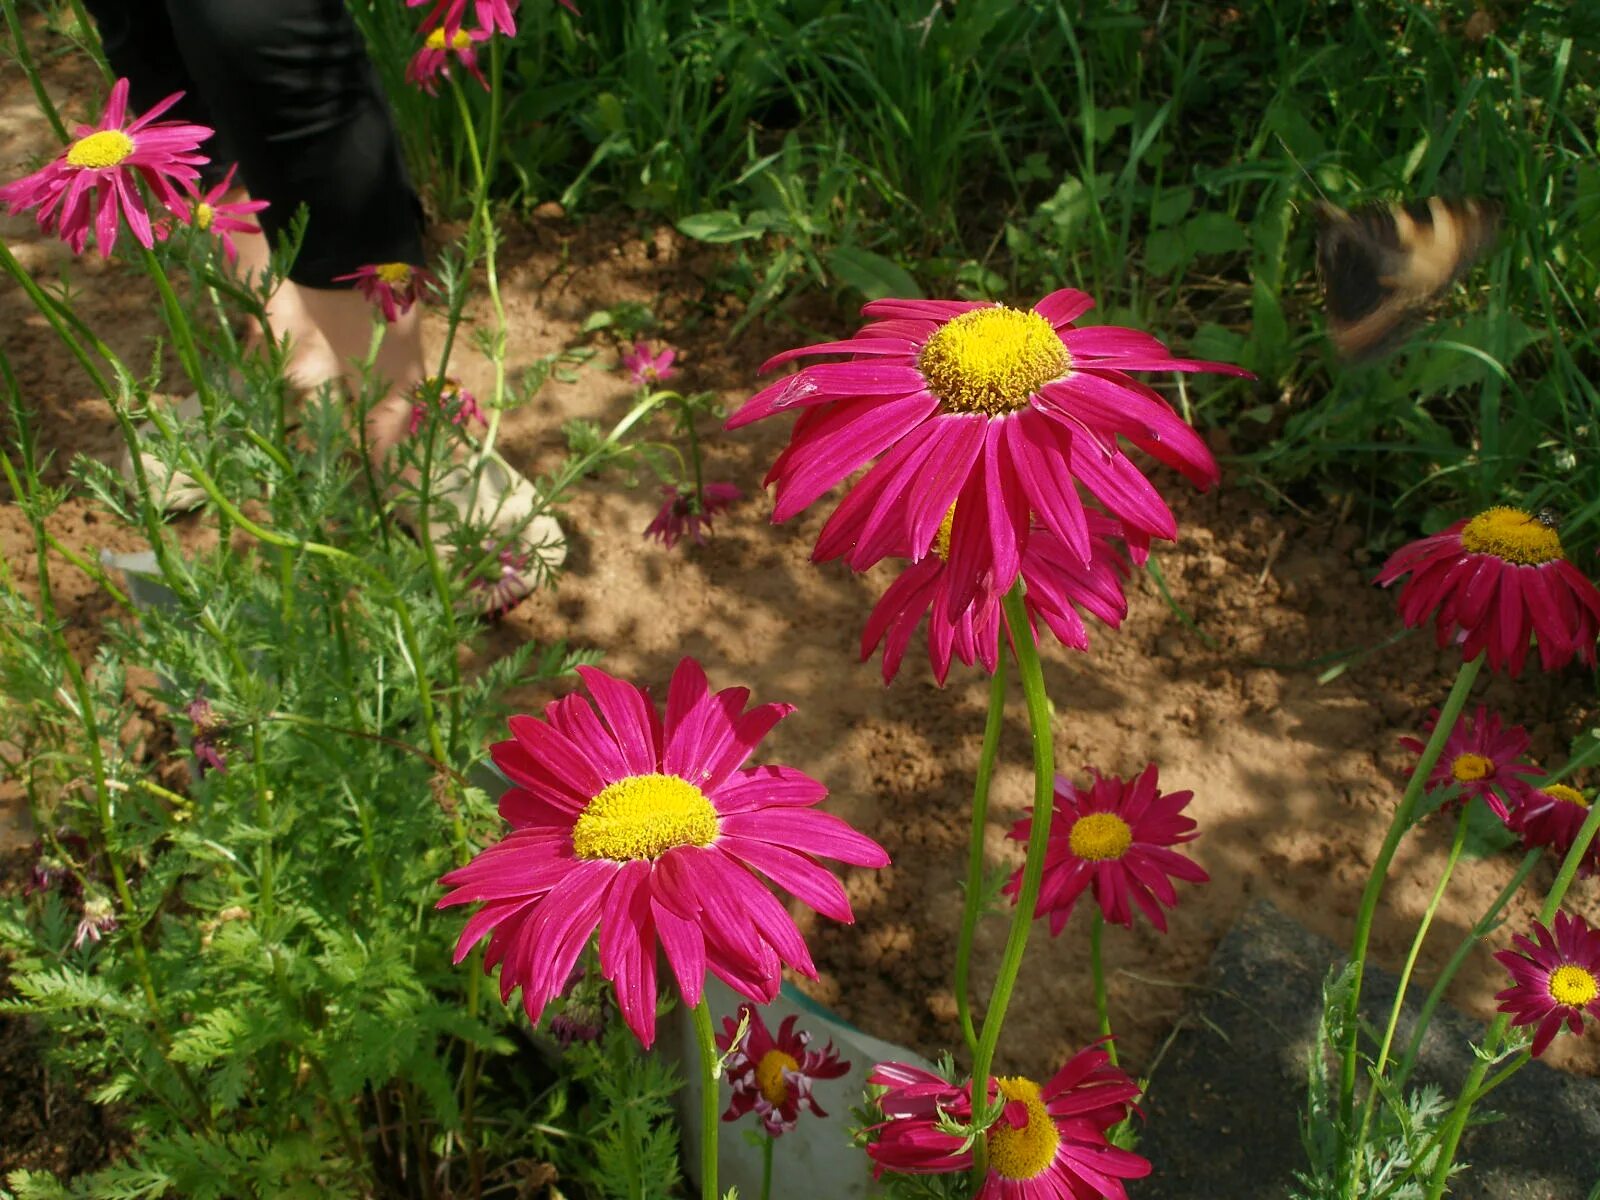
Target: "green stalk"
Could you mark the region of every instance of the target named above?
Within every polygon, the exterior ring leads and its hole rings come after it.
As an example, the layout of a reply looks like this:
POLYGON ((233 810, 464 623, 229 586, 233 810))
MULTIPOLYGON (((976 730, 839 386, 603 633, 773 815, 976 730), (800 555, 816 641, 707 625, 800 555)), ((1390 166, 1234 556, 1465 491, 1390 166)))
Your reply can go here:
POLYGON ((991 681, 989 704, 974 789, 963 912, 956 957, 954 987, 959 1019, 969 1054, 975 1055, 979 1042, 972 1018, 969 989, 972 950, 984 896, 984 845, 989 793, 1004 716, 1006 659, 1001 655, 991 681))
POLYGON ((58 141, 64 144, 70 140, 68 132, 54 104, 45 89, 26 42, 20 20, 17 15, 14 0, 0 0, 0 8, 4 14, 18 63, 29 82, 38 106, 47 119, 58 141))
POLYGON ((691 1010, 701 1066, 701 1162, 700 1167, 702 1200, 719 1200, 718 1183, 718 1118, 719 1114, 718 1073, 718 1052, 715 1042, 712 1020, 706 999, 702 995, 701 1000, 691 1010))
MULTIPOLYGON (((1023 585, 1020 578, 1002 602, 1027 706, 1033 746, 1035 789, 1032 822, 1022 882, 1003 954, 1000 970, 993 986, 974 1058, 972 1089, 973 1122, 983 1129, 998 1115, 989 1106, 989 1074, 1007 1008, 1019 973, 1039 893, 1054 803, 1054 766, 1049 704, 1036 645, 1023 600, 1023 585)), ((985 1142, 981 1136, 974 1140, 973 1180, 979 1187, 987 1168, 985 1142)))
POLYGON ((769 1134, 764 1137, 762 1148, 762 1181, 760 1195, 760 1200, 770 1200, 775 1140, 773 1136, 769 1134))
POLYGON ((1092 910, 1090 930, 1090 952, 1094 1000, 1100 1035, 1104 1041, 1111 1065, 1115 1066, 1119 1064, 1111 1027, 1102 952, 1103 915, 1097 904, 1092 910))
POLYGON ((1342 1052, 1339 1117, 1340 1127, 1348 1130, 1353 1117, 1360 1027, 1358 1018, 1361 986, 1372 923, 1388 870, 1402 837, 1411 826, 1415 810, 1424 793, 1427 780, 1464 705, 1483 662, 1482 654, 1463 664, 1398 806, 1371 871, 1360 902, 1351 953, 1353 976, 1345 1009, 1346 1044, 1342 1052))

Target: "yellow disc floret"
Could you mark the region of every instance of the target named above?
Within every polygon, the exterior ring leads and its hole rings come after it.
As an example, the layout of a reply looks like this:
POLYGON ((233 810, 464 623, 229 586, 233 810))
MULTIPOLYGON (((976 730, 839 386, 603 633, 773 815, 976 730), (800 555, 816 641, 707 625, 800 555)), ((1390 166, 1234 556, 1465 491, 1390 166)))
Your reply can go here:
POLYGON ((573 852, 582 859, 653 860, 677 846, 708 846, 720 831, 715 809, 701 790, 678 776, 655 773, 628 777, 607 786, 590 801, 573 825, 573 852))
POLYGON ((926 341, 917 363, 930 388, 949 410, 1000 416, 1026 407, 1032 394, 1047 383, 1069 374, 1071 356, 1047 318, 1034 311, 997 306, 969 311, 950 320, 926 341))
POLYGON ((1094 812, 1079 818, 1072 826, 1069 835, 1069 846, 1074 856, 1085 861, 1104 861, 1120 859, 1132 844, 1132 831, 1130 825, 1116 814, 1105 812, 1094 812))
POLYGON ((203 201, 199 201, 195 204, 193 212, 193 222, 195 227, 203 232, 210 229, 215 217, 215 210, 211 205, 203 201))
POLYGON ((1589 800, 1578 790, 1567 785, 1557 783, 1541 789, 1546 796, 1568 803, 1576 805, 1581 808, 1588 808, 1590 804, 1589 800))
POLYGON ((66 163, 79 168, 100 169, 117 166, 133 153, 135 146, 133 139, 120 130, 111 129, 94 132, 74 142, 66 152, 66 163))
POLYGON ((1471 519, 1461 531, 1462 547, 1470 552, 1489 554, 1518 565, 1538 565, 1565 557, 1558 531, 1550 524, 1523 510, 1509 507, 1496 507, 1487 510, 1471 519))
MULTIPOLYGON (((435 29, 429 33, 425 41, 426 48, 433 50, 444 50, 446 46, 445 30, 441 27, 435 29)), ((467 49, 472 43, 472 39, 466 31, 458 29, 456 33, 449 43, 449 48, 459 53, 467 49)))
POLYGON ((990 1169, 1003 1178, 1015 1180, 1035 1179, 1054 1162, 1060 1143, 1060 1135, 1041 1097, 1039 1085, 1023 1077, 1002 1077, 996 1080, 1001 1093, 1010 1101, 1023 1101, 1028 1117, 1023 1127, 1013 1126, 1003 1118, 991 1127, 985 1135, 990 1169))
POLYGON ((394 287, 404 286, 410 282, 412 275, 412 267, 408 264, 400 262, 393 262, 376 265, 376 276, 384 283, 394 287))
POLYGON ((1600 997, 1600 982, 1594 973, 1583 967, 1573 964, 1563 964, 1550 974, 1548 984, 1549 994, 1558 1004, 1579 1008, 1586 1006, 1600 997))
POLYGON ((1482 755, 1469 752, 1457 756, 1451 763, 1451 772, 1455 780, 1464 783, 1477 781, 1493 776, 1495 768, 1492 760, 1482 755))
POLYGON ((783 1074, 785 1070, 793 1071, 798 1069, 799 1063, 795 1058, 779 1049, 773 1048, 764 1055, 756 1065, 755 1072, 758 1088, 763 1097, 773 1106, 780 1106, 788 1099, 789 1086, 783 1074))

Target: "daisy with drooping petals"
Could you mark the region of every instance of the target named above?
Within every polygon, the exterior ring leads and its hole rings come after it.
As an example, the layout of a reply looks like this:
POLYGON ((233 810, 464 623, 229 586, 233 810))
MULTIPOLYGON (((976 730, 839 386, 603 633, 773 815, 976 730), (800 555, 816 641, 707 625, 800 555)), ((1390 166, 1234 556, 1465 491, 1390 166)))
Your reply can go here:
POLYGON ((224 198, 234 185, 235 163, 218 184, 202 194, 196 185, 190 183, 191 210, 189 223, 197 230, 211 233, 221 244, 229 265, 237 263, 238 251, 231 235, 235 233, 261 235, 261 226, 246 218, 269 207, 269 202, 264 200, 228 201, 224 198))
POLYGON ((1390 557, 1375 580, 1384 587, 1410 573, 1399 595, 1399 611, 1407 627, 1420 626, 1436 613, 1437 645, 1459 643, 1466 660, 1485 652, 1490 668, 1518 675, 1523 668, 1533 635, 1537 635, 1542 667, 1549 671, 1578 658, 1592 667, 1596 660, 1596 637, 1600 630, 1600 591, 1567 560, 1553 520, 1510 507, 1496 507, 1400 548, 1390 557))
POLYGON ((125 219, 135 240, 148 250, 160 234, 152 223, 136 181, 142 179, 153 197, 180 221, 189 221, 192 207, 183 190, 200 177, 197 167, 210 160, 195 152, 201 142, 213 134, 211 128, 183 122, 159 122, 155 120, 181 99, 182 92, 167 97, 137 119, 127 122, 128 80, 120 79, 113 85, 98 126, 80 125, 71 144, 57 158, 37 172, 0 187, 0 201, 8 205, 11 216, 37 207, 36 221, 43 232, 55 232, 77 253, 82 254, 92 225, 100 255, 107 258, 114 248, 121 219, 125 219))
POLYGON ((851 338, 788 351, 764 363, 763 371, 803 356, 845 353, 851 361, 813 364, 755 394, 727 423, 731 430, 791 409, 800 413, 787 447, 766 477, 776 483, 775 522, 788 520, 876 456, 878 462, 854 485, 826 524, 815 558, 842 557, 856 571, 898 552, 918 562, 930 552, 952 504, 962 512, 948 551, 953 613, 965 609, 979 591, 1001 595, 1013 585, 1034 522, 1051 531, 1086 564, 1093 557, 1088 522, 1075 484, 1082 483, 1110 515, 1141 535, 1173 539, 1177 525, 1161 496, 1120 447, 1123 438, 1204 488, 1218 480, 1218 469, 1207 447, 1155 391, 1126 374, 1130 371, 1206 371, 1248 376, 1240 367, 1173 357, 1156 338, 1128 328, 1075 326, 1094 301, 1082 291, 1062 288, 1025 310, 984 302, 878 300, 862 309, 873 321, 851 338))
MULTIPOLYGON (((1529 746, 1529 736, 1521 726, 1502 727, 1501 718, 1480 704, 1473 716, 1460 718, 1450 734, 1426 784, 1429 792, 1441 792, 1459 786, 1459 804, 1479 796, 1502 821, 1508 820, 1510 808, 1517 806, 1532 789, 1529 780, 1538 776, 1540 771, 1523 758, 1529 746)), ((1409 736, 1399 739, 1402 746, 1419 756, 1426 747, 1423 740, 1409 736)), ((1438 710, 1433 710, 1423 731, 1431 734, 1437 724, 1438 710)))
POLYGON ((825 787, 789 766, 741 767, 760 741, 794 706, 768 703, 745 712, 747 688, 711 692, 700 664, 684 657, 671 678, 664 722, 645 691, 589 666, 577 668, 593 700, 572 694, 547 704, 544 719, 511 717, 512 739, 490 747, 495 763, 514 785, 500 800, 500 813, 513 827, 505 837, 441 879, 451 889, 438 906, 484 902, 467 922, 456 947, 457 963, 487 935, 486 972, 499 965, 502 1000, 521 987, 523 1007, 533 1022, 562 988, 590 936, 599 930, 599 972, 612 982, 623 1019, 646 1048, 655 1037, 658 941, 688 1006, 699 1004, 707 971, 758 1004, 772 1001, 785 964, 813 978, 816 970, 797 926, 761 876, 827 916, 848 923, 854 919, 842 885, 816 857, 874 868, 889 863, 881 846, 815 807, 826 795, 825 787))
MULTIPOLYGON (((1052 936, 1061 933, 1079 896, 1092 886, 1105 921, 1132 928, 1134 905, 1163 933, 1167 928, 1163 907, 1177 904, 1172 878, 1198 884, 1208 882, 1210 876, 1194 862, 1170 848, 1198 837, 1196 822, 1182 813, 1194 795, 1192 791, 1158 792, 1157 766, 1152 763, 1130 782, 1089 769, 1095 780, 1088 792, 1079 789, 1063 776, 1057 776, 1054 801, 1055 817, 1050 830, 1036 917, 1049 916, 1052 936)), ((1033 822, 1026 817, 1015 824, 1008 837, 1026 842, 1033 822)), ((1019 869, 1002 890, 1015 901, 1019 893, 1022 873, 1019 869)))
MULTIPOLYGON (((1007 1101, 1003 1114, 985 1133, 988 1170, 972 1200, 1087 1200, 1092 1197, 1127 1200, 1123 1180, 1146 1177, 1151 1170, 1148 1160, 1109 1144, 1104 1132, 1125 1118, 1139 1091, 1138 1085, 1109 1061, 1106 1050, 1093 1046, 1080 1052, 1043 1086, 1020 1076, 991 1080, 991 1097, 998 1091, 1007 1101)), ((898 1062, 876 1066, 868 1082, 890 1089, 875 1101, 886 1120, 872 1128, 867 1150, 879 1178, 884 1171, 918 1175, 965 1173, 972 1168, 973 1154, 961 1137, 940 1127, 944 1116, 963 1123, 971 1120, 971 1085, 958 1086, 916 1067, 898 1062)))
POLYGON ((621 366, 630 371, 630 382, 636 386, 645 386, 664 382, 677 373, 672 366, 677 352, 672 346, 664 346, 658 353, 652 354, 647 344, 641 341, 636 342, 631 353, 622 359, 621 366))
POLYGON ((691 488, 668 485, 662 486, 661 493, 665 499, 661 508, 644 532, 645 538, 655 538, 670 550, 682 537, 689 536, 697 545, 704 545, 714 516, 743 498, 742 490, 730 483, 709 483, 703 486, 701 499, 696 502, 691 488))
POLYGON ((724 1018, 724 1031, 715 1037, 717 1048, 727 1055, 727 1073, 733 1096, 722 1120, 731 1122, 750 1112, 755 1112, 768 1136, 775 1137, 795 1129, 802 1106, 820 1118, 828 1115, 815 1100, 812 1088, 814 1080, 841 1078, 849 1072, 850 1062, 841 1060, 830 1041, 823 1050, 812 1049, 810 1032, 796 1030, 797 1016, 791 1014, 783 1021, 775 1038, 757 1008, 745 1002, 739 1008, 737 1018, 724 1018), (749 1021, 745 1038, 733 1053, 728 1054, 742 1020, 749 1021))
MULTIPOLYGON (((1527 847, 1548 847, 1561 859, 1570 852, 1589 813, 1591 802, 1579 789, 1560 783, 1553 783, 1539 788, 1529 787, 1507 819, 1507 826, 1520 836, 1527 847)), ((1600 837, 1587 847, 1578 869, 1579 876, 1584 877, 1600 872, 1600 837)))
POLYGON ((386 322, 393 323, 402 315, 408 312, 423 294, 425 287, 437 286, 438 280, 424 268, 401 262, 365 265, 351 273, 334 277, 333 282, 351 281, 366 299, 380 307, 386 322))
POLYGON ((471 422, 485 424, 487 419, 473 394, 465 390, 457 378, 450 376, 430 376, 411 387, 412 404, 408 426, 408 436, 415 436, 428 416, 430 395, 437 395, 437 408, 447 415, 451 424, 458 427, 466 426, 471 422))
MULTIPOLYGON (((443 29, 446 37, 453 38, 460 30, 465 18, 468 0, 406 0, 407 6, 415 8, 425 4, 434 5, 421 24, 424 30, 443 29)), ((500 32, 509 37, 516 34, 514 14, 520 0, 472 0, 478 24, 483 32, 490 34, 500 32)))
POLYGON ((445 29, 439 26, 426 35, 423 46, 416 52, 407 68, 406 81, 430 95, 437 95, 439 76, 448 77, 452 59, 457 60, 487 91, 490 85, 480 69, 477 54, 477 45, 488 40, 491 35, 490 31, 458 29, 448 37, 445 29))
MULTIPOLYGON (((968 666, 979 660, 990 674, 997 668, 1003 615, 994 597, 976 599, 967 609, 951 614, 951 574, 946 570, 954 508, 936 537, 932 554, 906 568, 879 600, 868 619, 861 640, 861 659, 867 659, 883 643, 882 675, 886 684, 895 678, 910 640, 927 615, 929 660, 936 680, 943 687, 953 655, 968 666)), ((1020 560, 1020 576, 1026 583, 1023 599, 1035 632, 1041 622, 1065 645, 1081 650, 1088 649, 1088 632, 1077 608, 1081 608, 1116 630, 1128 611, 1122 584, 1128 572, 1127 561, 1109 540, 1123 533, 1118 523, 1092 510, 1087 514, 1091 551, 1090 561, 1085 565, 1052 531, 1035 527, 1020 560)), ((1131 556, 1142 562, 1147 555, 1148 541, 1134 537, 1131 556)))
POLYGON ((1531 1053, 1538 1058, 1564 1025, 1574 1034, 1582 1033, 1584 1013, 1600 1020, 1600 930, 1593 930, 1579 917, 1560 912, 1554 917, 1554 932, 1535 921, 1533 928, 1534 940, 1518 933, 1513 938, 1515 949, 1497 952, 1494 957, 1510 972, 1515 985, 1497 994, 1499 1011, 1511 1014, 1513 1026, 1537 1024, 1531 1053))

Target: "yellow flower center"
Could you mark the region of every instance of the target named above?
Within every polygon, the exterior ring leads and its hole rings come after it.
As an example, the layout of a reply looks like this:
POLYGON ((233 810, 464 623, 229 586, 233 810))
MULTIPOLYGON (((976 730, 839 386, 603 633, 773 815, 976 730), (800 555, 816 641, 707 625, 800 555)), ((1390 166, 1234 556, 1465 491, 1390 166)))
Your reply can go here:
POLYGON ((1037 312, 996 306, 967 312, 953 318, 932 335, 922 349, 918 364, 931 390, 949 410, 1001 416, 1028 406, 1030 396, 1045 384, 1070 373, 1071 356, 1048 320, 1037 312))
MULTIPOLYGON (((445 30, 441 27, 435 29, 428 34, 425 44, 428 49, 437 50, 446 49, 445 30)), ((449 48, 459 53, 471 46, 472 40, 466 31, 458 29, 454 37, 450 42, 449 48)))
POLYGON ((788 1097, 789 1086, 783 1075, 784 1070, 797 1070, 799 1065, 797 1059, 774 1047, 762 1057, 755 1069, 757 1083, 762 1096, 772 1105, 781 1106, 788 1097))
POLYGON ((1041 1097, 1038 1085, 1023 1077, 1002 1077, 996 1080, 1000 1091, 1009 1100, 1020 1100, 1026 1105, 1027 1122, 1019 1128, 1001 1118, 985 1135, 990 1168, 1003 1179, 1026 1180, 1038 1177, 1054 1162, 1060 1142, 1060 1135, 1041 1097))
POLYGON ((117 166, 135 150, 134 140, 120 130, 111 129, 94 132, 74 142, 66 152, 66 160, 69 165, 80 168, 100 169, 117 166))
POLYGON ((380 281, 391 286, 404 286, 411 281, 412 269, 409 264, 398 262, 379 264, 376 268, 376 274, 380 281))
POLYGON ((1546 796, 1587 809, 1590 805, 1589 801, 1578 789, 1560 783, 1550 785, 1542 789, 1546 796))
POLYGON ((1464 783, 1478 781, 1494 775, 1494 764, 1492 760, 1482 755, 1469 752, 1458 756, 1451 762, 1451 772, 1456 781, 1464 783))
POLYGON ((1074 856, 1087 861, 1103 861, 1120 859, 1132 844, 1132 827, 1119 816, 1108 812, 1089 813, 1075 821, 1069 833, 1069 846, 1074 856))
POLYGON ((683 845, 707 846, 720 832, 716 810, 701 790, 679 776, 654 773, 628 777, 607 786, 590 801, 573 825, 573 850, 579 858, 621 861, 657 858, 669 850, 683 845))
POLYGON ((1468 522, 1461 532, 1462 545, 1468 552, 1489 554, 1518 565, 1537 565, 1564 557, 1564 552, 1557 530, 1533 514, 1512 507, 1495 507, 1481 513, 1468 522))
POLYGON ((1548 985, 1549 994, 1558 1004, 1578 1008, 1592 1003, 1600 994, 1600 982, 1592 972, 1583 967, 1573 964, 1563 964, 1550 974, 1548 985))
POLYGON ((194 226, 202 232, 209 230, 215 217, 215 210, 211 205, 203 201, 199 201, 195 205, 193 215, 194 226))
POLYGON ((953 503, 938 528, 933 544, 932 549, 941 561, 948 561, 950 553, 954 518, 956 507, 953 503))

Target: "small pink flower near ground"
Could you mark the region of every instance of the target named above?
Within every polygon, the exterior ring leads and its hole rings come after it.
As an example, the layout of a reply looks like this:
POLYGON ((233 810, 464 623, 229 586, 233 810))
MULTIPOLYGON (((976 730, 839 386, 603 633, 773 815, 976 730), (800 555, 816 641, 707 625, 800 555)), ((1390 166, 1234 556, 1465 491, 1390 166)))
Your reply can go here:
POLYGON ((473 422, 486 425, 487 419, 473 394, 464 389, 458 379, 452 376, 443 377, 430 376, 412 386, 411 390, 412 404, 408 426, 408 436, 415 436, 428 417, 429 409, 428 397, 437 391, 437 405, 453 426, 464 427, 473 422))
POLYGON ((407 68, 406 81, 430 95, 437 95, 440 75, 448 78, 452 59, 457 60, 486 91, 490 86, 478 63, 477 46, 493 35, 488 31, 459 29, 447 37, 445 29, 439 26, 425 36, 423 46, 416 52, 407 68))
MULTIPOLYGON (((1196 822, 1182 813, 1193 797, 1192 791, 1159 792, 1156 765, 1152 763, 1130 781, 1104 776, 1091 769, 1095 781, 1086 792, 1061 775, 1056 780, 1054 821, 1051 825, 1036 916, 1049 916, 1051 935, 1059 935, 1079 897, 1092 887, 1105 921, 1132 928, 1135 905, 1161 933, 1167 929, 1163 906, 1174 907, 1178 898, 1172 878, 1198 884, 1209 882, 1209 875, 1193 861, 1171 848, 1198 838, 1196 822)), ((1033 820, 1025 818, 1017 822, 1008 836, 1026 842, 1033 820)), ((1022 881, 1019 869, 1002 890, 1015 901, 1022 881)))
POLYGON ((1497 994, 1499 1011, 1511 1014, 1513 1026, 1537 1025, 1531 1053, 1539 1057, 1564 1025, 1573 1034, 1582 1033, 1584 1013, 1600 1020, 1600 930, 1593 930, 1579 917, 1557 912, 1553 931, 1535 921, 1532 939, 1518 933, 1513 939, 1515 949, 1497 952, 1494 957, 1512 974, 1513 986, 1497 994))
MULTIPOLYGON (((1510 814, 1507 824, 1512 831, 1518 834, 1526 847, 1549 847, 1558 858, 1564 858, 1571 849, 1589 812, 1591 800, 1576 788, 1560 783, 1552 783, 1540 788, 1530 787, 1510 814)), ((1587 849, 1578 868, 1579 877, 1587 877, 1600 871, 1600 838, 1596 838, 1587 849)))
POLYGON ((386 322, 392 323, 409 311, 422 296, 425 288, 437 285, 437 279, 424 268, 401 262, 365 265, 351 273, 334 277, 334 282, 352 281, 364 297, 380 307, 386 322))
POLYGON ((0 187, 0 201, 8 205, 11 216, 36 207, 38 226, 46 233, 55 232, 78 254, 82 253, 92 226, 101 257, 110 256, 123 218, 136 241, 148 250, 161 235, 146 209, 137 181, 142 178, 152 197, 180 221, 189 222, 192 207, 184 191, 200 177, 197 168, 209 160, 196 150, 214 131, 201 125, 155 120, 181 98, 182 92, 173 94, 130 123, 127 119, 128 80, 120 79, 113 85, 99 124, 78 126, 71 143, 58 157, 37 172, 0 187))
POLYGON ((238 251, 231 235, 236 233, 260 236, 262 232, 260 226, 246 218, 269 207, 269 202, 264 200, 228 201, 223 199, 234 186, 233 181, 237 166, 231 166, 222 181, 202 195, 194 184, 189 185, 191 208, 189 223, 199 231, 211 233, 221 244, 229 265, 237 263, 238 251))
MULTIPOLYGON (((1461 716, 1451 733, 1427 781, 1427 790, 1435 793, 1459 786, 1457 805, 1479 796, 1503 822, 1532 788, 1529 781, 1541 773, 1523 757, 1529 748, 1529 738, 1522 726, 1503 727, 1501 718, 1481 704, 1472 716, 1461 716)), ((1400 745, 1419 756, 1425 748, 1424 740, 1409 736, 1400 738, 1400 745)), ((1423 732, 1431 734, 1437 722, 1439 710, 1433 710, 1423 732)))
POLYGON ((74 949, 81 948, 85 941, 99 942, 103 934, 114 930, 119 926, 111 901, 103 896, 92 896, 84 901, 81 918, 76 927, 72 945, 74 949))
POLYGON ((729 1122, 755 1111, 766 1134, 775 1137, 795 1129, 802 1107, 821 1118, 828 1115, 816 1101, 812 1091, 814 1080, 840 1078, 849 1072, 850 1062, 841 1060, 830 1041, 822 1050, 812 1048, 810 1032, 795 1030, 798 1018, 792 1014, 783 1021, 776 1036, 770 1033, 758 1008, 744 1002, 735 1018, 724 1018, 724 1029, 715 1039, 718 1049, 727 1054, 742 1020, 748 1019, 746 1037, 726 1061, 732 1100, 722 1119, 729 1122))
MULTIPOLYGON (((1140 1087, 1110 1061, 1104 1048, 1091 1047, 1081 1051, 1042 1086, 1025 1077, 1002 1077, 990 1083, 1007 1102, 1003 1115, 985 1133, 988 1170, 972 1200, 1076 1200, 1099 1196, 1108 1200, 1128 1200, 1123 1181, 1148 1176, 1152 1167, 1143 1157, 1110 1145, 1104 1133, 1126 1117, 1140 1087)), ((972 1169, 973 1153, 958 1136, 940 1127, 943 1116, 962 1122, 971 1120, 971 1085, 954 1085, 915 1066, 886 1062, 874 1068, 868 1083, 890 1089, 875 1101, 886 1120, 873 1127, 867 1149, 877 1177, 886 1171, 915 1175, 966 1173, 972 1169)))
POLYGON ((1495 507, 1400 548, 1388 559, 1375 581, 1385 587, 1410 573, 1398 596, 1399 613, 1407 627, 1420 626, 1433 616, 1440 648, 1456 643, 1467 660, 1486 652, 1489 668, 1519 675, 1536 634, 1542 668, 1554 671, 1576 657, 1591 667, 1596 663, 1596 639, 1600 629, 1600 591, 1567 560, 1557 529, 1542 516, 1511 507, 1495 507))
POLYGON ((497 620, 515 607, 528 592, 527 572, 532 559, 531 555, 502 548, 498 553, 496 563, 487 574, 481 574, 468 581, 475 598, 479 609, 489 620, 497 620))
POLYGON ((193 728, 191 751, 201 778, 210 770, 215 770, 222 774, 227 774, 227 764, 220 751, 220 739, 225 726, 215 713, 208 699, 198 694, 185 708, 193 728))
POLYGON ((494 762, 513 784, 499 804, 511 831, 440 881, 450 889, 437 906, 480 903, 458 938, 455 962, 488 936, 485 971, 499 967, 502 1001, 521 987, 523 1008, 533 1022, 565 985, 580 954, 598 929, 600 974, 611 981, 623 1019, 645 1047, 655 1040, 658 943, 687 1005, 699 1004, 708 970, 751 1001, 767 1004, 777 993, 785 964, 814 979, 815 966, 793 918, 769 889, 768 879, 823 915, 848 923, 854 920, 844 889, 818 856, 868 868, 888 865, 883 847, 816 807, 827 789, 792 767, 742 767, 758 743, 794 706, 768 703, 744 712, 748 689, 711 691, 700 663, 684 657, 670 680, 664 721, 646 691, 589 666, 577 668, 593 700, 569 694, 546 705, 543 718, 512 716, 512 738, 490 747, 494 762))
POLYGON ((663 346, 659 352, 652 354, 644 341, 635 342, 632 352, 623 358, 621 365, 630 372, 630 382, 636 386, 646 386, 665 382, 677 373, 672 365, 678 352, 671 346, 663 346))
POLYGON ((713 517, 743 498, 742 490, 730 483, 709 483, 704 486, 701 502, 696 503, 692 489, 673 485, 664 485, 660 490, 665 502, 644 532, 644 537, 657 539, 669 550, 686 535, 699 545, 705 545, 707 533, 711 531, 713 517))

